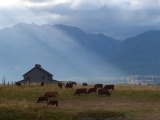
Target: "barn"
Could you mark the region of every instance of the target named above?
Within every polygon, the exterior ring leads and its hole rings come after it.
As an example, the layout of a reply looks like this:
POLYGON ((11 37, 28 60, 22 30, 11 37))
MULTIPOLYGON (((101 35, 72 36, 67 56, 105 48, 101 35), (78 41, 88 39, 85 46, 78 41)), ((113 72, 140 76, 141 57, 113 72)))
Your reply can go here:
POLYGON ((44 69, 42 68, 40 64, 36 64, 33 68, 23 75, 23 80, 18 82, 25 83, 35 83, 39 82, 40 84, 40 82, 49 83, 54 83, 58 81, 53 79, 53 75, 44 69))

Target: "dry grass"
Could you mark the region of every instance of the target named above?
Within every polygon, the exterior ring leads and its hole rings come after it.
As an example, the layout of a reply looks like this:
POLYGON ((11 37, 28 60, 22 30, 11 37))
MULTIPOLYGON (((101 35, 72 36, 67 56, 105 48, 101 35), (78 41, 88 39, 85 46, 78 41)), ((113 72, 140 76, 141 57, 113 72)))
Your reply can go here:
MULTIPOLYGON (((128 120, 159 120, 160 118, 160 86, 156 85, 115 85, 115 90, 110 90, 111 94, 111 97, 98 97, 97 92, 96 94, 92 93, 93 94, 76 96, 73 95, 76 89, 79 88, 84 87, 80 85, 74 86, 74 89, 58 89, 56 85, 46 85, 42 87, 38 85, 32 85, 30 86, 24 86, 20 87, 14 86, 0 86, 0 108, 3 108, 16 110, 26 112, 29 114, 36 114, 38 120, 39 119, 43 119, 42 114, 46 114, 51 111, 52 112, 64 113, 66 115, 65 118, 67 120, 71 120, 71 116, 83 111, 94 111, 98 110, 103 111, 109 111, 122 112, 126 114, 128 120), (38 104, 36 102, 38 97, 42 96, 46 91, 54 91, 52 90, 57 90, 59 95, 58 98, 59 103, 59 107, 47 106, 46 103, 38 104)), ((92 86, 87 86, 87 88, 94 87, 92 86)), ((48 116, 50 116, 49 113, 48 116)))

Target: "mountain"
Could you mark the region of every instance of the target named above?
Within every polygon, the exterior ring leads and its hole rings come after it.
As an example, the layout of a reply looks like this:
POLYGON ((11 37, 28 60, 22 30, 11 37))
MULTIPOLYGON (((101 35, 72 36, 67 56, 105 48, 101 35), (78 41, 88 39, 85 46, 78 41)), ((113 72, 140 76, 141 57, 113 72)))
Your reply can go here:
POLYGON ((126 74, 139 75, 160 75, 160 35, 160 30, 151 30, 153 31, 148 31, 144 33, 138 35, 134 37, 124 40, 119 46, 119 47, 115 53, 111 58, 110 56, 110 61, 117 67, 126 74))
POLYGON ((32 68, 33 68, 35 64, 41 64, 42 68, 43 68, 54 75, 53 79, 62 80, 71 80, 79 82, 89 82, 91 83, 106 82, 107 78, 111 76, 136 75, 160 75, 160 30, 156 30, 148 31, 131 38, 122 41, 114 39, 103 34, 97 34, 87 33, 80 29, 76 27, 63 25, 50 25, 48 24, 39 26, 35 24, 28 24, 20 23, 10 28, 0 29, 0 54, 1 58, 0 63, 0 75, 3 79, 5 74, 6 81, 17 81, 23 79, 22 75, 32 68))
POLYGON ((39 26, 35 24, 28 24, 20 23, 10 28, 0 29, 0 49, 1 49, 0 53, 1 57, 0 66, 0 74, 1 76, 5 75, 7 81, 17 81, 24 78, 21 76, 33 68, 35 64, 41 64, 42 67, 54 75, 54 79, 63 80, 76 80, 82 82, 84 78, 89 78, 93 80, 89 82, 94 82, 93 78, 100 77, 105 77, 111 75, 118 74, 122 73, 114 67, 107 61, 110 56, 116 51, 121 42, 121 41, 106 36, 102 34, 94 34, 86 33, 80 29, 75 27, 62 25, 43 25, 39 26))
POLYGON ((97 54, 106 55, 102 57, 109 57, 117 48, 122 41, 114 39, 105 35, 101 33, 100 34, 96 34, 86 33, 80 29, 76 27, 71 26, 59 25, 53 25, 57 28, 62 31, 66 34, 71 38, 75 39, 79 42, 77 43, 80 44, 88 48, 88 47, 93 51, 99 53, 97 54))

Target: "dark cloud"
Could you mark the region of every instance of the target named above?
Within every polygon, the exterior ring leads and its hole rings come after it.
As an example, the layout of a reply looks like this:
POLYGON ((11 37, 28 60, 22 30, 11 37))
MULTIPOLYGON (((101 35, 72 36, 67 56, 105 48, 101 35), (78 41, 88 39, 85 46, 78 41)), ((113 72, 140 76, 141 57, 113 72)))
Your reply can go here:
MULTIPOLYGON (((150 0, 127 0, 129 1, 124 0, 118 1, 120 0, 92 0, 92 2, 88 2, 84 0, 58 0, 60 1, 52 0, 23 0, 20 6, 16 7, 16 11, 13 5, 10 9, 6 8, 0 9, 1 11, 0 17, 7 21, 9 22, 9 20, 6 20, 9 16, 11 23, 6 24, 15 24, 19 22, 33 23, 40 24, 62 24, 76 26, 87 32, 96 33, 103 33, 112 37, 120 39, 124 39, 152 29, 160 29, 160 24, 159 26, 160 18, 160 7, 159 9, 160 1, 158 0, 154 0, 154 2, 150 0), (4 12, 10 15, 4 17, 4 12), (40 4, 44 2, 46 4, 40 4)), ((6 23, 1 20, 4 25, 0 24, 1 29, 6 23)))

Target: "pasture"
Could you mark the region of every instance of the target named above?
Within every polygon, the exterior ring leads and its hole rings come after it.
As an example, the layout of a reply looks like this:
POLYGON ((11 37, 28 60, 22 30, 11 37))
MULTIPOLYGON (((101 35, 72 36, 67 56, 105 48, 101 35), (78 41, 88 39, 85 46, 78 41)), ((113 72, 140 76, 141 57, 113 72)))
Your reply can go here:
POLYGON ((85 95, 84 94, 80 95, 73 95, 77 88, 90 88, 94 86, 92 85, 85 86, 79 85, 74 85, 72 89, 64 89, 66 88, 59 89, 56 84, 50 84, 42 86, 34 84, 33 85, 17 87, 16 85, 6 86, 0 85, 0 119, 11 120, 94 120, 98 119, 105 120, 160 120, 160 85, 115 85, 115 90, 109 90, 112 96, 108 97, 109 96, 98 97, 98 93, 93 93, 85 95), (43 96, 46 91, 58 91, 58 98, 54 98, 58 101, 58 107, 54 106, 47 106, 47 103, 43 102, 44 103, 37 103, 38 97, 43 96))

